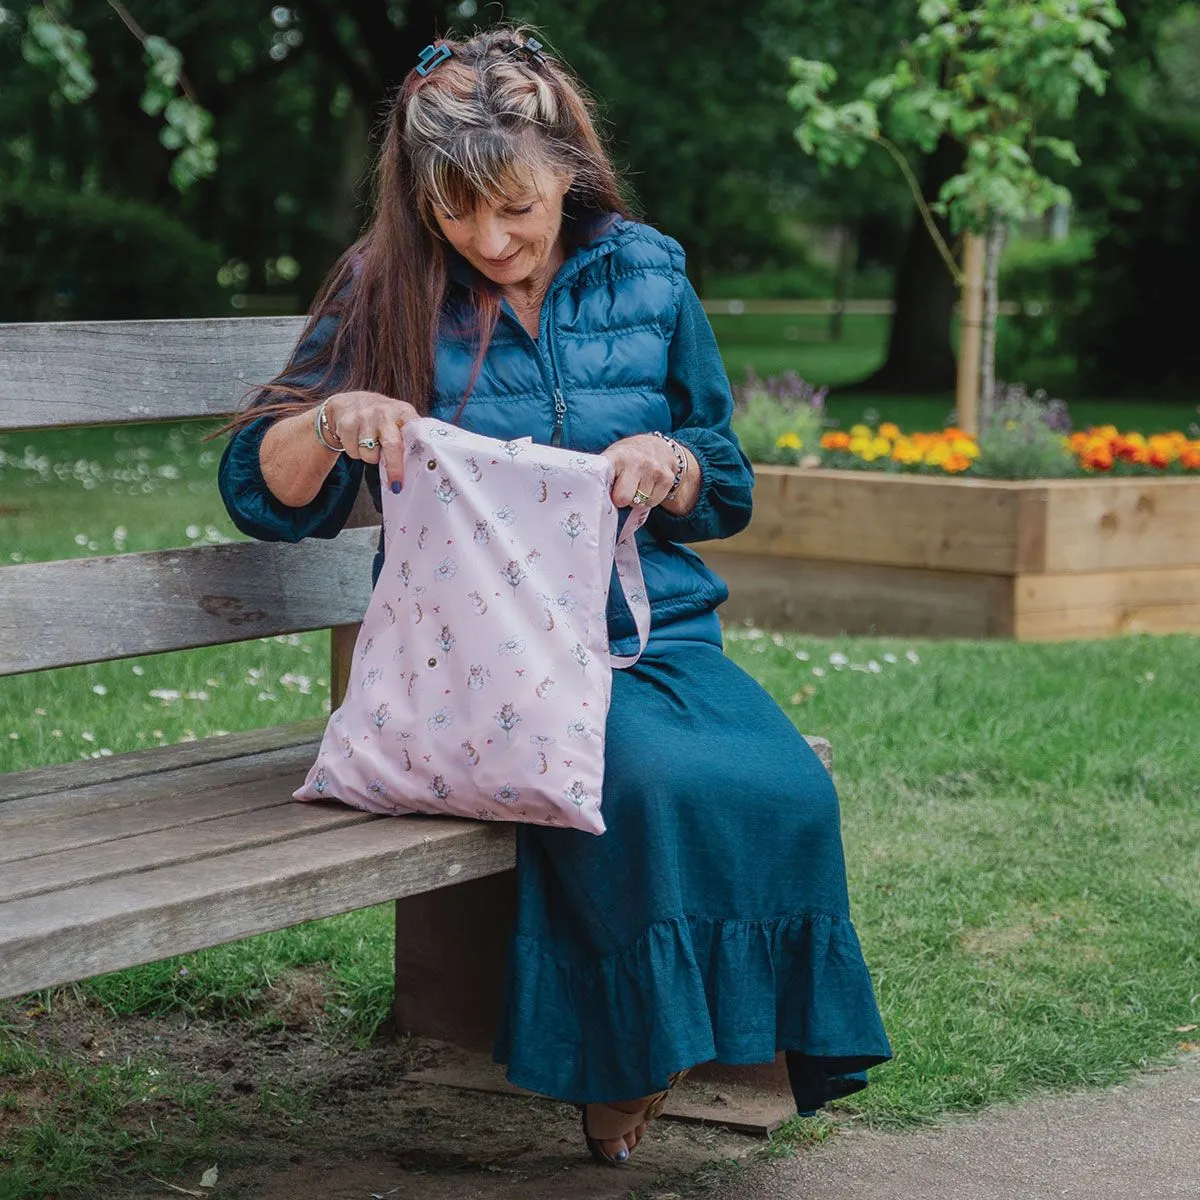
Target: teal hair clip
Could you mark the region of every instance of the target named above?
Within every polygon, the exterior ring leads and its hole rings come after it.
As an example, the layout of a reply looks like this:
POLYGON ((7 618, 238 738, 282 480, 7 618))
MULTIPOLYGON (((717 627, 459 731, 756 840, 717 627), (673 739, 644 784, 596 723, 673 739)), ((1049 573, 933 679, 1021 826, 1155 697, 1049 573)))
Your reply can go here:
POLYGON ((528 38, 525 42, 519 49, 525 51, 531 59, 540 65, 545 65, 546 59, 542 52, 543 48, 543 44, 535 38, 528 38))
POLYGON ((420 52, 419 61, 416 67, 417 73, 423 77, 427 76, 439 65, 452 57, 452 51, 448 45, 443 43, 436 46, 432 44, 428 45, 420 52))

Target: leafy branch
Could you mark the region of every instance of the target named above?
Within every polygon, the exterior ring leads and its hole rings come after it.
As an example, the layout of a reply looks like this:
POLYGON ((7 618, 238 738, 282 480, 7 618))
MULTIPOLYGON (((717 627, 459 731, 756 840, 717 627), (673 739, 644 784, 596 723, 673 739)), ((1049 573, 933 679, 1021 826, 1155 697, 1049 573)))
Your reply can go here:
MULTIPOLYGON (((176 152, 169 171, 170 182, 181 192, 197 182, 216 173, 217 145, 211 134, 214 119, 202 105, 183 71, 182 53, 164 38, 146 33, 120 0, 106 0, 110 7, 141 45, 147 69, 146 84, 139 104, 148 115, 164 117, 159 139, 163 147, 176 152)), ((30 7, 21 53, 31 65, 53 72, 59 92, 68 103, 84 103, 97 89, 85 36, 44 0, 41 7, 30 7)))

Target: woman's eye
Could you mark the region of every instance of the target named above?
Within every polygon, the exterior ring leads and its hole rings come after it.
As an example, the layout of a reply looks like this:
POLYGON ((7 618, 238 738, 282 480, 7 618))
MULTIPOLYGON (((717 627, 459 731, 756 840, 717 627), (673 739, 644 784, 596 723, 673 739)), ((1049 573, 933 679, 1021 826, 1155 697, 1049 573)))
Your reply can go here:
POLYGON ((518 208, 509 210, 512 215, 528 215, 533 209, 533 203, 523 208, 518 208))

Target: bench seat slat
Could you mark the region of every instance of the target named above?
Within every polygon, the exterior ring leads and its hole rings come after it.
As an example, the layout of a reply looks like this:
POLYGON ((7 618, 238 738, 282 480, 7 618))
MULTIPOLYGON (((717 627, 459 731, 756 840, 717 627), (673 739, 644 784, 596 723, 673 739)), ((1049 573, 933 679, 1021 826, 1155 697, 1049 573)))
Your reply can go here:
POLYGON ((204 787, 209 791, 238 784, 251 785, 262 779, 294 778, 296 787, 317 753, 318 742, 309 741, 301 745, 232 760, 228 763, 216 762, 139 778, 131 778, 60 793, 29 796, 0 805, 0 860, 4 857, 4 846, 10 837, 18 835, 31 826, 53 825, 149 803, 166 803, 177 797, 193 794, 197 777, 193 772, 203 770, 204 787))
POLYGON ((275 788, 276 803, 267 807, 187 825, 160 829, 130 837, 104 841, 7 863, 0 873, 0 903, 129 874, 192 861, 331 829, 385 819, 333 803, 278 803, 279 788, 275 788))
POLYGON ((180 865, 155 869, 0 904, 0 996, 18 994, 148 962, 500 872, 516 864, 512 825, 437 818, 405 817, 375 820, 180 865))
POLYGON ((71 789, 82 796, 82 789, 120 780, 150 778, 157 774, 204 763, 228 763, 235 770, 237 758, 320 740, 326 721, 322 718, 283 726, 275 726, 171 745, 150 747, 102 758, 82 760, 0 776, 0 829, 5 815, 20 808, 6 809, 2 802, 37 796, 41 805, 50 797, 71 789))
POLYGON ((371 593, 371 561, 379 532, 369 527, 346 530, 334 540, 308 539, 298 544, 248 542, 0 567, 0 676, 351 624, 361 620, 371 593))
MULTIPOLYGON (((51 821, 27 823, 6 833, 0 845, 0 864, 31 859, 104 843, 122 842, 159 831, 194 829, 209 822, 273 807, 294 805, 290 794, 301 782, 316 752, 293 751, 294 761, 285 761, 279 769, 264 773, 258 779, 228 782, 223 786, 213 786, 206 777, 211 768, 195 768, 190 776, 181 777, 181 792, 111 810, 51 821)), ((6 867, 0 880, 0 898, 5 894, 5 880, 11 867, 6 867)))

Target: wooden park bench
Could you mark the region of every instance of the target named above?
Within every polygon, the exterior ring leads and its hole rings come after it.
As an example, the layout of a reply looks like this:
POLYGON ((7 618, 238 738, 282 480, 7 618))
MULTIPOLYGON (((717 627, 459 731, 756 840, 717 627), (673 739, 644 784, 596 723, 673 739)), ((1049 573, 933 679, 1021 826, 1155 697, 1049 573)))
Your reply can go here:
MULTIPOLYGON (((381 818, 335 804, 295 804, 290 797, 315 757, 322 721, 216 737, 17 773, 0 773, 0 997, 10 997, 388 901, 397 902, 397 1028, 478 1048, 490 1043, 512 910, 513 832, 509 825, 442 818, 381 818)), ((340 701, 358 623, 368 601, 378 518, 364 493, 347 529, 333 541, 312 539, 297 545, 245 542, 0 567, 0 676, 328 628, 331 633, 331 693, 340 701)), ((285 364, 303 326, 302 318, 227 319, 0 325, 0 432, 219 417, 234 409, 248 385, 269 379, 285 364)), ((828 765, 828 742, 810 739, 828 765)))

